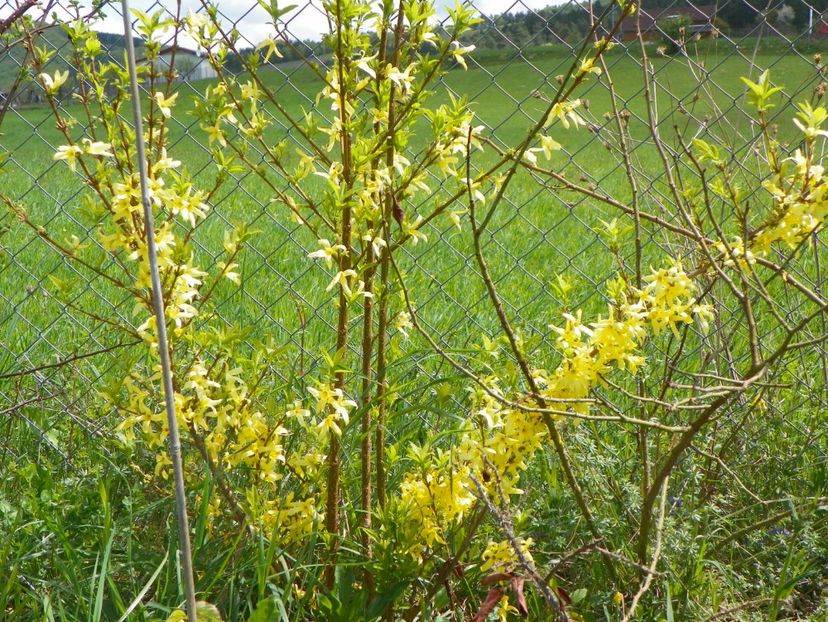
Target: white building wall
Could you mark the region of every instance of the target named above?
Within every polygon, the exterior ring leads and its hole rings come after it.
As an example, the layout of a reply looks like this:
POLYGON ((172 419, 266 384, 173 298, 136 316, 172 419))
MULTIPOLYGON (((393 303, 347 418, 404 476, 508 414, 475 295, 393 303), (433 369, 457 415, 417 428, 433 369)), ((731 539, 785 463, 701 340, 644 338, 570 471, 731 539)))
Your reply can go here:
POLYGON ((173 60, 173 54, 168 52, 159 56, 156 62, 156 70, 161 73, 165 73, 169 68, 171 62, 174 62, 179 81, 190 81, 213 78, 217 76, 215 71, 207 60, 191 53, 177 52, 173 60))

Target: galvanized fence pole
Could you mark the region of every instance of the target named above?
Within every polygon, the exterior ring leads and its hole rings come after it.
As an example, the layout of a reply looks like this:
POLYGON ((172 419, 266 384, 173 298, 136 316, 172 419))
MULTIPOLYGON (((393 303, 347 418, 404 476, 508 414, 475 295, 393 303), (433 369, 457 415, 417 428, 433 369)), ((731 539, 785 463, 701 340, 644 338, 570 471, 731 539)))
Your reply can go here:
POLYGON ((182 579, 184 584, 188 622, 196 622, 196 604, 185 490, 180 440, 175 406, 173 382, 165 319, 162 287, 159 274, 152 208, 149 194, 147 165, 143 133, 140 94, 137 77, 134 45, 132 37, 128 0, 122 0, 122 8, 128 67, 130 79, 138 166, 149 264, 151 277, 154 311, 155 315, 169 433, 168 443, 173 469, 177 520, 178 526, 182 579))

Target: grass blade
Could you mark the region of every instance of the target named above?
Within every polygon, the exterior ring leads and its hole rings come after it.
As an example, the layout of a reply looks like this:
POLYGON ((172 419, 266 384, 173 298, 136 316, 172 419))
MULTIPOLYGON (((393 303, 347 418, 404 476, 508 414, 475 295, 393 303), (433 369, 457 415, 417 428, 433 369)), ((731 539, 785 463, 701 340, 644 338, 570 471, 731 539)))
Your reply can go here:
POLYGON ((167 551, 164 557, 159 565, 135 598, 130 604, 118 620, 118 622, 124 622, 132 612, 143 600, 147 593, 158 577, 168 560, 169 552, 167 551))

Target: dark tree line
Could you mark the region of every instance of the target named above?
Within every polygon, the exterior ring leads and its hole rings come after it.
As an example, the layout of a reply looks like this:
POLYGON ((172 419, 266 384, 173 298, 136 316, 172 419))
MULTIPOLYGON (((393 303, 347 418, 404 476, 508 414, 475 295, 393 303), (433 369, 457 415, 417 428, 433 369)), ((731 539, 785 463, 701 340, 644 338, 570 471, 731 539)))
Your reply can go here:
MULTIPOLYGON (((484 17, 484 21, 476 26, 473 34, 468 37, 480 48, 499 48, 510 47, 514 44, 522 47, 526 45, 543 45, 567 42, 572 43, 582 39, 590 29, 590 18, 587 3, 569 2, 556 6, 550 6, 532 11, 514 12, 484 17)), ((599 14, 607 4, 599 2, 593 4, 593 11, 599 14)))
POLYGON ((677 6, 708 6, 713 5, 717 6, 716 15, 734 29, 747 29, 766 19, 772 23, 788 19, 791 26, 804 30, 808 25, 811 11, 813 10, 814 23, 818 22, 822 13, 828 10, 828 0, 729 0, 717 2, 710 0, 700 0, 694 3, 678 2, 671 0, 644 0, 644 6, 655 8, 671 8, 677 6))
MULTIPOLYGON (((273 64, 279 64, 329 55, 330 51, 322 42, 318 41, 292 39, 289 44, 281 41, 277 44, 280 56, 271 55, 266 61, 273 64)), ((267 57, 267 50, 250 47, 239 48, 238 53, 229 53, 224 66, 229 72, 240 73, 245 70, 245 62, 263 66, 267 57)))
MULTIPOLYGON (((591 24, 587 2, 568 2, 564 4, 531 11, 524 11, 485 16, 484 21, 475 28, 474 33, 468 36, 468 40, 481 48, 501 48, 519 46, 579 42, 588 32, 591 24)), ((643 0, 643 9, 668 9, 682 7, 716 6, 717 26, 737 30, 747 30, 764 20, 777 25, 786 21, 789 26, 803 32, 808 27, 809 19, 813 18, 814 27, 819 21, 822 13, 828 11, 828 0, 727 0, 723 1, 703 0, 692 2, 685 0, 643 0)), ((606 7, 606 1, 593 3, 594 14, 600 14, 606 7)))
MULTIPOLYGON (((571 1, 558 5, 551 5, 541 9, 482 16, 483 20, 464 37, 464 42, 473 44, 480 49, 498 49, 556 44, 574 44, 582 41, 589 31, 591 22, 588 3, 583 1, 571 1)), ((828 11, 828 0, 728 0, 717 2, 713 0, 699 0, 695 3, 684 0, 643 0, 643 8, 653 10, 716 5, 716 26, 721 29, 748 30, 764 20, 777 25, 786 21, 790 27, 804 31, 812 17, 815 28, 823 12, 828 11)), ((325 57, 331 52, 322 41, 292 39, 289 44, 280 41, 278 47, 282 57, 270 56, 269 62, 275 64, 325 57)), ((244 71, 244 59, 253 59, 255 64, 264 64, 266 51, 248 47, 239 50, 239 54, 230 54, 226 61, 226 69, 236 74, 244 71)), ((601 14, 607 6, 607 0, 597 0, 592 9, 595 15, 601 14)), ((108 43, 102 37, 122 38, 118 35, 105 35, 101 33, 102 43, 108 43)), ((618 15, 613 9, 606 21, 610 21, 618 15)), ((429 54, 430 48, 425 46, 420 53, 429 54)), ((393 41, 388 41, 389 47, 393 46, 393 41)))
MULTIPOLYGON (((123 34, 116 33, 97 32, 97 38, 105 49, 122 51, 125 47, 125 39, 123 34)), ((139 37, 133 37, 133 42, 136 49, 142 48, 145 42, 139 37)))

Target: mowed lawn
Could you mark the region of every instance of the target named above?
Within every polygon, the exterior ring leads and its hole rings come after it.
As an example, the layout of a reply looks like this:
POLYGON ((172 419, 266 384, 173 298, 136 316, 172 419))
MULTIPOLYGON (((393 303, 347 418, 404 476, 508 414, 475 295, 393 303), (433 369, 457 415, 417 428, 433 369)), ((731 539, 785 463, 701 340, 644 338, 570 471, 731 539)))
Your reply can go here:
MULTIPOLYGON (((541 343, 550 323, 558 323, 562 302, 551 284, 559 273, 568 276, 575 286, 567 303, 597 314, 602 309, 599 284, 613 272, 613 261, 599 234, 604 220, 621 216, 597 202, 545 186, 534 176, 521 172, 508 190, 507 200, 490 226, 493 236, 487 245, 489 260, 504 297, 524 334, 541 343)), ((280 341, 300 339, 310 351, 325 342, 334 310, 324 289, 330 276, 306 257, 316 242, 292 221, 287 211, 255 175, 247 173, 226 184, 211 205, 213 213, 196 231, 198 263, 205 267, 220 259, 223 232, 230 224, 245 223, 258 232, 242 259, 242 287, 224 282, 217 293, 218 313, 227 321, 280 341)), ((6 254, 0 258, 0 372, 54 360, 60 354, 86 350, 107 341, 105 329, 89 319, 64 305, 67 294, 73 306, 134 322, 131 302, 86 271, 76 270, 7 214, 1 215, 9 229, 0 238, 6 254), (62 296, 49 295, 61 282, 70 284, 62 296)), ((662 137, 673 145, 677 126, 686 141, 702 132, 705 124, 713 134, 728 138, 753 134, 740 76, 756 76, 767 67, 786 93, 775 110, 782 139, 793 136, 789 98, 808 99, 819 77, 811 59, 796 54, 758 54, 752 67, 751 52, 711 47, 695 60, 655 57, 653 78, 662 137)), ((74 235, 88 243, 91 232, 83 226, 83 184, 64 164, 51 161, 56 146, 64 143, 46 106, 9 112, 1 131, 0 145, 13 156, 0 177, 3 193, 15 199, 59 241, 74 235)), ((428 240, 410 249, 411 257, 403 263, 414 300, 425 322, 453 348, 480 342, 481 328, 492 326, 493 318, 471 256, 468 228, 459 232, 446 218, 427 230, 428 240)), ((447 90, 467 97, 479 120, 491 128, 490 136, 505 146, 517 143, 540 114, 557 87, 555 77, 566 72, 572 60, 567 56, 549 54, 450 71, 435 90, 435 104, 448 100, 447 90)), ((592 129, 567 130, 554 126, 550 131, 565 149, 545 165, 565 171, 570 178, 588 180, 620 200, 630 196, 613 135, 615 124, 605 116, 611 109, 606 76, 591 80, 574 94, 585 102, 592 129)), ((622 106, 630 112, 635 164, 654 178, 644 192, 644 205, 656 209, 651 199, 663 190, 660 159, 647 135, 642 73, 634 47, 628 54, 614 52, 606 58, 622 106)), ((171 155, 182 161, 199 184, 207 186, 214 175, 204 133, 189 108, 208 84, 182 85, 171 129, 171 155)), ((307 68, 263 73, 282 104, 297 118, 313 106, 320 83, 307 68)), ((434 196, 405 207, 424 214, 453 188, 442 189, 433 178, 434 196)), ((661 237, 646 246, 647 261, 658 262, 670 241, 661 237)), ((473 164, 481 168, 495 159, 491 151, 474 154, 473 164)), ((266 135, 269 142, 294 139, 276 126, 266 135)), ((65 112, 80 116, 81 108, 67 100, 65 112)), ((427 141, 426 131, 411 148, 415 152, 427 141)), ((277 186, 285 185, 273 172, 271 179, 277 186)))

